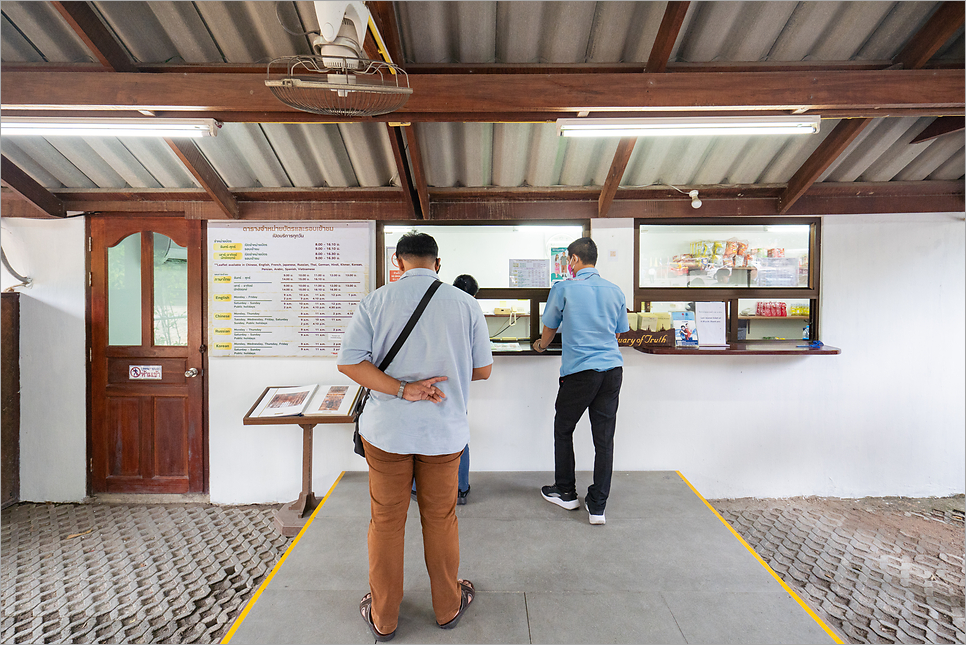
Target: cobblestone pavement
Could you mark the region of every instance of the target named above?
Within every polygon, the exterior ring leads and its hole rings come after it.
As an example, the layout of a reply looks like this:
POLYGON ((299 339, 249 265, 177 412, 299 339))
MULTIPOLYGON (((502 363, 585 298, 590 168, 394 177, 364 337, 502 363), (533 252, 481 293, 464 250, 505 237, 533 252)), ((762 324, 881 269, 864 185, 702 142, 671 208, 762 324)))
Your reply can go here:
POLYGON ((966 643, 964 624, 964 552, 966 545, 963 496, 937 499, 875 498, 852 500, 817 498, 799 498, 780 500, 710 500, 714 507, 792 589, 806 600, 826 622, 853 643, 966 643))
POLYGON ((278 535, 272 525, 272 506, 221 507, 204 504, 182 505, 72 504, 21 504, 4 510, 0 522, 0 643, 217 643, 291 542, 278 535))
MULTIPOLYGON (((19 504, 3 511, 0 523, 0 643, 217 643, 292 541, 274 531, 270 506, 221 507, 204 504, 19 504)), ((964 642, 964 501, 959 497, 919 500, 880 498, 853 500, 802 498, 779 500, 709 500, 714 506, 796 592, 809 602, 828 623, 854 643, 964 642)))

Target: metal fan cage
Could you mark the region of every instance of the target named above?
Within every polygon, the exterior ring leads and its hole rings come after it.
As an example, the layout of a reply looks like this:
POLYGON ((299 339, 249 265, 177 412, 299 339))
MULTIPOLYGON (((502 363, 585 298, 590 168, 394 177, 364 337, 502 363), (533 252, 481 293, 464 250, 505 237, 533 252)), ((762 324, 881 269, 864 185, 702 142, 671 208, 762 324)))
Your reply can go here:
POLYGON ((279 100, 296 109, 318 114, 337 116, 374 116, 396 111, 405 104, 412 93, 406 72, 396 65, 366 59, 325 55, 321 56, 301 56, 278 58, 269 63, 268 79, 264 82, 279 100), (287 74, 280 78, 272 78, 271 66, 285 62, 287 74))

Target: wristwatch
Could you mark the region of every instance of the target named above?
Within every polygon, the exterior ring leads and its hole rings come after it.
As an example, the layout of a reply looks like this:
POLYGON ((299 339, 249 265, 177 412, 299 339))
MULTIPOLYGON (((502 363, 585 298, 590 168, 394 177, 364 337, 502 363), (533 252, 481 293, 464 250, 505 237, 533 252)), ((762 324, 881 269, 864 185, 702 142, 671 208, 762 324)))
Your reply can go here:
POLYGON ((404 381, 400 381, 400 385, 396 395, 397 398, 402 399, 403 397, 405 388, 408 383, 404 381))

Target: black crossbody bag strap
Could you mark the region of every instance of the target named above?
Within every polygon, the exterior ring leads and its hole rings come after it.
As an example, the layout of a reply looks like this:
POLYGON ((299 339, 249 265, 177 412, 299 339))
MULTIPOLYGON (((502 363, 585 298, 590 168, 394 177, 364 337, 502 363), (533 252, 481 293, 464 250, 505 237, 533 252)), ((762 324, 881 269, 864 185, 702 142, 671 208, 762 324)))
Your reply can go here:
POLYGON ((393 345, 383 360, 378 367, 381 371, 385 371, 388 367, 409 336, 429 302, 443 282, 436 280, 430 286, 417 306, 406 325, 393 345))
MULTIPOLYGON (((432 297, 443 283, 436 279, 429 287, 414 311, 406 325, 389 351, 378 367, 379 370, 384 372, 388 367, 405 342, 415 326, 432 297)), ((363 396, 358 406, 353 437, 354 452, 360 456, 365 457, 364 445, 359 432, 359 418, 369 397, 369 390, 365 389, 363 396)))

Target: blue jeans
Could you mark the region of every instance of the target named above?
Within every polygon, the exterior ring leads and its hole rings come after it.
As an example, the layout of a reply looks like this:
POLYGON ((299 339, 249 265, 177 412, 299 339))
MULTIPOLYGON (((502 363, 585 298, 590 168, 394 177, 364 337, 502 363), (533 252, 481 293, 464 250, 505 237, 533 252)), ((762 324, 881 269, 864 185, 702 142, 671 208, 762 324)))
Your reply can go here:
MULTIPOLYGON (((462 453, 460 459, 458 473, 458 487, 459 491, 464 492, 468 491, 469 487, 469 446, 467 444, 462 453)), ((412 485, 412 492, 416 491, 415 479, 412 485)))

